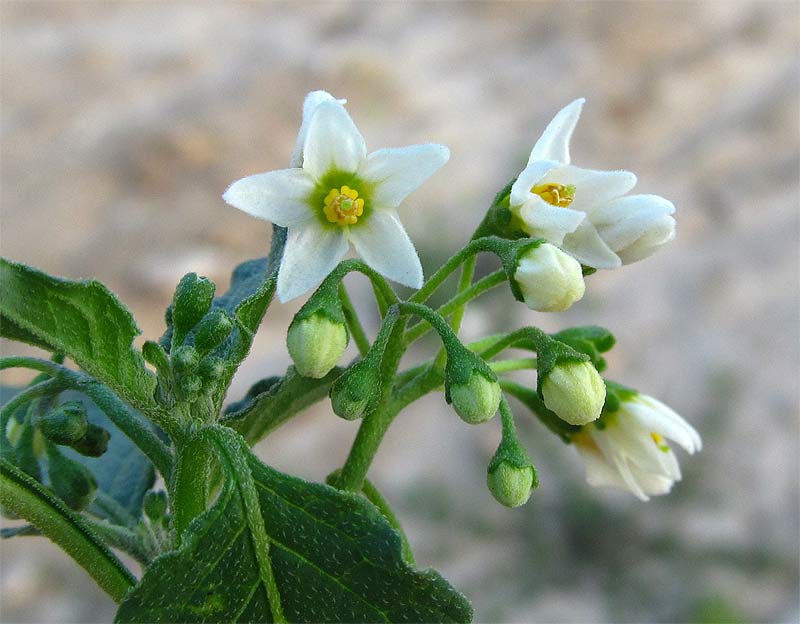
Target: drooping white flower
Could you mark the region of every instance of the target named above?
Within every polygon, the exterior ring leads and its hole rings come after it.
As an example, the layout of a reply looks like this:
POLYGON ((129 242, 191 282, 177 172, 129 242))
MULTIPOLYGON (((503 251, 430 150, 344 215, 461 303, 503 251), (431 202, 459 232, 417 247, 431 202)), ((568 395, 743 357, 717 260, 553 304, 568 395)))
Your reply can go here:
POLYGON ((422 268, 416 251, 398 218, 397 209, 401 202, 449 159, 449 150, 444 146, 432 144, 383 149, 367 154, 364 139, 343 106, 343 102, 324 92, 313 92, 306 98, 302 124, 292 162, 293 168, 249 176, 232 184, 223 196, 226 202, 252 215, 288 228, 286 245, 278 276, 277 290, 279 299, 284 302, 303 294, 320 282, 343 258, 351 243, 367 264, 386 277, 407 286, 419 288, 423 280, 422 268))
POLYGON ((640 499, 646 501, 651 496, 665 494, 671 490, 673 484, 681 479, 681 471, 676 458, 666 439, 673 440, 691 454, 702 449, 702 441, 697 431, 669 407, 652 397, 641 394, 635 394, 621 401, 619 410, 604 417, 605 428, 601 429, 594 423, 588 425, 571 439, 585 461, 587 481, 594 486, 611 486, 629 490, 640 499))
POLYGON ((636 185, 636 175, 626 171, 597 171, 579 168, 570 164, 569 143, 585 101, 579 98, 563 108, 548 125, 531 152, 528 163, 511 188, 510 207, 519 218, 524 230, 532 236, 541 237, 558 246, 584 264, 595 268, 610 269, 645 258, 675 237, 674 205, 664 198, 653 195, 625 195, 636 185))

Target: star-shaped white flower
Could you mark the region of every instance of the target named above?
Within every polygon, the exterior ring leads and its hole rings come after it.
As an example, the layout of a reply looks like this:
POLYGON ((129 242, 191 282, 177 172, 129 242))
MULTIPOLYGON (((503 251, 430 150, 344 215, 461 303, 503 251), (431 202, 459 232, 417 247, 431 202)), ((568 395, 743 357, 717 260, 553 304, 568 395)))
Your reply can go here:
POLYGON ((573 442, 585 461, 587 481, 594 486, 611 486, 629 490, 642 500, 648 500, 650 496, 669 493, 674 482, 681 480, 681 471, 675 456, 664 438, 673 440, 691 454, 702 449, 702 441, 697 431, 669 407, 652 397, 641 394, 636 394, 621 401, 620 409, 604 417, 604 428, 600 429, 594 422, 585 426, 582 431, 573 437, 573 442))
POLYGON ((277 292, 280 300, 285 302, 309 291, 330 273, 347 252, 351 243, 367 264, 386 277, 407 286, 418 288, 423 284, 422 268, 416 251, 398 218, 397 209, 401 202, 449 159, 449 150, 444 146, 432 144, 383 149, 367 154, 365 141, 340 101, 325 92, 311 92, 306 99, 302 124, 292 162, 293 168, 249 176, 233 183, 223 196, 226 202, 252 215, 288 228, 286 245, 278 276, 277 292))
POLYGON ((597 171, 579 168, 570 164, 569 141, 579 119, 584 100, 579 98, 563 108, 551 121, 533 148, 527 165, 512 186, 510 201, 511 209, 520 219, 523 228, 529 235, 541 237, 558 246, 585 265, 609 270, 644 258, 675 237, 674 205, 666 199, 653 195, 625 195, 636 185, 636 175, 626 171, 597 171))

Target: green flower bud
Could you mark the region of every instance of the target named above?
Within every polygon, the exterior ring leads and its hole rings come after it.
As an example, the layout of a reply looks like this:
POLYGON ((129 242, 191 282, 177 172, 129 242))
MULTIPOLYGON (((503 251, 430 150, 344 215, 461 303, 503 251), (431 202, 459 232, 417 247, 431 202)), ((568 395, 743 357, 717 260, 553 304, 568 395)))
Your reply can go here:
POLYGON ((173 347, 182 344, 187 334, 196 326, 209 310, 213 300, 215 289, 214 283, 204 277, 199 277, 194 273, 189 273, 182 278, 176 289, 173 300, 172 312, 173 334, 173 347))
POLYGON ((504 506, 512 508, 523 505, 529 500, 535 481, 535 472, 532 465, 522 466, 516 466, 511 463, 503 461, 487 472, 487 484, 490 491, 496 500, 504 506))
POLYGON ((492 418, 497 411, 501 395, 501 389, 499 383, 495 380, 489 379, 484 373, 474 370, 465 384, 454 383, 449 390, 450 399, 453 407, 462 420, 470 424, 480 424, 492 418))
POLYGON ((169 358, 164 348, 159 343, 152 341, 146 341, 142 348, 142 353, 146 361, 156 368, 159 374, 162 374, 169 370, 169 358))
POLYGON ((85 406, 80 401, 69 401, 58 406, 46 413, 40 420, 39 427, 42 434, 53 443, 64 445, 71 445, 80 439, 87 433, 88 425, 85 406))
POLYGON ((167 510, 167 497, 165 491, 151 491, 146 493, 143 500, 143 509, 146 516, 154 523, 160 522, 166 514, 167 510))
POLYGON ((549 243, 543 243, 537 246, 529 248, 519 257, 513 279, 527 306, 534 310, 542 312, 556 312, 568 309, 572 304, 581 299, 585 291, 585 286, 580 263, 571 256, 549 243))
POLYGON ((199 375, 188 375, 180 378, 178 382, 178 387, 182 398, 186 400, 195 399, 202 389, 202 380, 199 375))
POLYGON ((333 384, 330 393, 331 402, 333 410, 337 415, 346 420, 354 420, 362 418, 367 412, 371 402, 377 397, 379 390, 379 380, 375 372, 377 367, 370 360, 362 360, 350 366, 333 384))
POLYGON ((200 363, 198 370, 198 375, 206 382, 215 381, 223 376, 225 369, 224 361, 216 357, 208 357, 200 363))
POLYGON ((301 375, 318 379, 323 377, 331 371, 341 358, 347 346, 348 336, 345 324, 331 319, 323 313, 316 313, 301 319, 295 319, 290 326, 287 336, 287 348, 296 368, 301 375))
POLYGON ((600 416, 606 396, 606 388, 603 379, 591 363, 584 361, 569 361, 555 365, 548 373, 541 386, 542 396, 545 406, 569 424, 584 425, 595 420, 600 416))
POLYGON ((193 372, 198 367, 199 361, 197 350, 190 346, 180 346, 175 352, 172 357, 173 368, 179 373, 184 374, 193 372))
POLYGON ((93 457, 100 457, 105 453, 108 447, 108 443, 111 436, 109 432, 101 427, 89 423, 86 434, 81 438, 70 445, 74 450, 83 455, 93 457))
POLYGON ((233 328, 233 322, 223 310, 215 310, 204 317, 197 327, 194 342, 196 348, 202 354, 208 353, 221 344, 230 334, 233 328))
POLYGON ((97 482, 95 478, 87 468, 81 464, 65 457, 59 452, 55 446, 50 446, 48 450, 48 472, 52 488, 58 497, 62 499, 67 506, 74 510, 81 510, 86 508, 94 499, 97 489, 97 482))

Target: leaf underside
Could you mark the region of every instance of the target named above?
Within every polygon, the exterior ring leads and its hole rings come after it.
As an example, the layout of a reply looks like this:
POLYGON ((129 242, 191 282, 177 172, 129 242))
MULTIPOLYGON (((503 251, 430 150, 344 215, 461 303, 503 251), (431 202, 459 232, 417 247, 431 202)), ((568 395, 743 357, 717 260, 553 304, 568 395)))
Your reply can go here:
MULTIPOLYGON (((325 485, 309 483, 270 469, 248 451, 245 461, 252 477, 270 546, 268 552, 284 616, 289 622, 469 622, 472 614, 468 601, 434 571, 419 572, 403 562, 400 538, 376 508, 359 495, 341 492, 325 485)), ((257 541, 248 528, 246 505, 240 490, 229 476, 215 504, 190 525, 181 548, 154 561, 139 584, 123 602, 117 616, 117 622, 273 622, 266 586, 259 572, 255 548, 257 541)))

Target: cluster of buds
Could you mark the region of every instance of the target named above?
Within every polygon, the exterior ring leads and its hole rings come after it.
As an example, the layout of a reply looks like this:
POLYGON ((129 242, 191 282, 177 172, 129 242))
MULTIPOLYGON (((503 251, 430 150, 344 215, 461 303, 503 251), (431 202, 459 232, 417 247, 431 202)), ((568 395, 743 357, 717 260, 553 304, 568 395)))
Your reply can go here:
POLYGON ((159 376, 159 390, 162 400, 169 404, 180 403, 192 404, 215 387, 215 382, 225 373, 225 364, 213 352, 227 340, 234 327, 234 323, 224 310, 212 308, 215 290, 215 284, 206 278, 190 273, 183 277, 176 288, 172 304, 167 313, 167 320, 171 330, 160 343, 149 341, 143 345, 143 354, 146 360, 156 368, 159 376))

